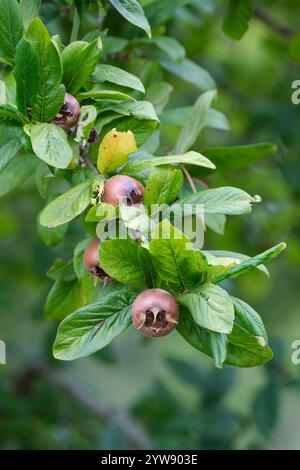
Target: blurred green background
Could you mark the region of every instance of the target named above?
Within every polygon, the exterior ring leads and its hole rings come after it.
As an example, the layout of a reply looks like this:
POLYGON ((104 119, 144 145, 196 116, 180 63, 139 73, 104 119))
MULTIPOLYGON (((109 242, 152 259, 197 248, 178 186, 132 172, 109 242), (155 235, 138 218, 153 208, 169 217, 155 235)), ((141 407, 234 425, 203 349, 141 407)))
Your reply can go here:
MULTIPOLYGON (((225 1, 195 0, 190 5, 180 8, 164 28, 185 46, 188 57, 205 67, 216 80, 219 91, 215 107, 225 113, 231 125, 231 132, 206 130, 199 139, 195 148, 200 151, 207 146, 248 144, 263 141, 277 143, 277 154, 243 170, 211 176, 205 180, 209 186, 233 185, 242 188, 251 194, 260 194, 263 200, 249 216, 228 218, 224 237, 208 231, 205 238, 205 248, 230 250, 253 255, 280 241, 286 241, 289 247, 282 256, 270 264, 271 278, 267 279, 258 271, 234 281, 226 281, 231 292, 249 302, 263 316, 274 350, 274 359, 264 367, 240 371, 226 366, 221 371, 214 369, 212 361, 191 347, 176 333, 161 340, 146 340, 130 328, 107 349, 93 356, 70 363, 61 363, 52 358, 51 347, 57 326, 43 318, 43 305, 51 283, 44 275, 55 258, 71 256, 73 248, 83 233, 79 223, 71 225, 64 243, 56 248, 47 248, 39 241, 36 229, 36 215, 44 205, 30 181, 0 201, 1 276, 0 293, 0 337, 7 344, 7 365, 0 365, 0 449, 128 449, 140 445, 128 435, 128 420, 138 433, 140 428, 154 449, 300 449, 300 367, 291 363, 292 342, 300 337, 299 305, 300 267, 300 160, 300 108, 291 103, 291 83, 300 77, 300 66, 290 58, 288 39, 256 16, 251 20, 248 31, 241 41, 234 41, 225 36, 221 28, 225 1), (108 419, 99 419, 58 382, 31 373, 31 367, 37 360, 46 362, 54 373, 108 410, 108 419), (125 425, 118 413, 118 409, 126 414, 125 425)), ((72 16, 63 1, 43 2, 42 16, 52 34, 59 33, 68 38, 72 16)), ((258 4, 276 20, 296 33, 299 14, 299 1, 259 1, 258 4)), ((165 77, 174 87, 168 107, 191 105, 200 94, 194 87, 166 73, 165 77)), ((124 21, 112 13, 107 22, 111 34, 122 35, 130 34, 124 21)), ((162 126, 162 141, 166 151, 177 135, 174 127, 162 126)), ((87 12, 80 27, 89 29, 93 16, 87 12)))

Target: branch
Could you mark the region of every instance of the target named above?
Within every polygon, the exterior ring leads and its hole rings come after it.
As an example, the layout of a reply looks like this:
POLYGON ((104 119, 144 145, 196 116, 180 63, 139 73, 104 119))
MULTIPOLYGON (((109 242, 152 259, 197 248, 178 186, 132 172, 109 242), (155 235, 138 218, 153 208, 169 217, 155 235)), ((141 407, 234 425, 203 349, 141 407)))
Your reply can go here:
POLYGON ((86 166, 91 169, 98 175, 100 174, 94 165, 88 154, 86 147, 82 146, 80 148, 80 155, 82 158, 86 166))
POLYGON ((256 8, 254 12, 254 16, 259 19, 263 22, 271 29, 278 34, 288 39, 290 39, 294 34, 293 30, 286 26, 281 24, 278 20, 271 16, 265 11, 261 10, 260 8, 256 8))
POLYGON ((194 183, 193 179, 190 174, 188 170, 183 166, 182 165, 182 170, 185 175, 186 178, 190 186, 192 191, 194 194, 197 193, 197 190, 194 183))
POLYGON ((28 393, 29 387, 29 382, 35 381, 38 377, 42 377, 75 401, 89 412, 95 417, 115 422, 136 448, 144 450, 153 448, 149 438, 140 427, 138 423, 130 416, 124 412, 113 409, 94 399, 86 390, 65 378, 65 376, 43 363, 37 363, 25 372, 19 380, 17 390, 28 393))

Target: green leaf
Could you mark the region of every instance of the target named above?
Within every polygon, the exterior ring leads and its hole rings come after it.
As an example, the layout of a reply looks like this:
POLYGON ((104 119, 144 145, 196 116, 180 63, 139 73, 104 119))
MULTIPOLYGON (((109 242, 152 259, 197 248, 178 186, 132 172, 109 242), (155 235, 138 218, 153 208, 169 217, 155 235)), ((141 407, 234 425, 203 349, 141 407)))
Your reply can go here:
POLYGON ((108 0, 118 12, 126 19, 131 23, 145 31, 150 38, 151 36, 151 29, 143 9, 138 0, 108 0))
POLYGON ((166 55, 166 57, 158 57, 158 60, 161 66, 171 73, 185 81, 194 85, 202 91, 210 90, 214 90, 216 86, 214 81, 210 74, 203 68, 199 65, 192 61, 188 59, 184 59, 180 62, 175 62, 170 60, 166 55))
MULTIPOLYGON (((224 363, 238 367, 253 367, 261 365, 268 361, 272 358, 272 351, 267 345, 263 346, 261 342, 249 332, 235 324, 231 334, 228 335, 227 354, 227 358, 224 363)), ((179 324, 177 330, 183 337, 183 338, 195 348, 213 358, 213 353, 211 345, 211 332, 197 325, 186 310, 182 310, 181 312, 179 324)))
POLYGON ((145 6, 145 13, 151 26, 155 26, 166 22, 170 18, 174 16, 177 9, 185 5, 192 0, 154 0, 153 2, 149 3, 145 6))
POLYGON ((65 90, 64 86, 60 84, 62 76, 62 69, 61 60, 58 51, 53 43, 47 30, 39 18, 35 18, 31 22, 26 32, 25 37, 31 44, 38 58, 39 74, 39 79, 36 97, 32 109, 32 120, 38 122, 44 122, 51 121, 59 111, 64 101, 65 90))
POLYGON ((194 105, 193 110, 190 117, 186 122, 182 128, 177 141, 175 145, 174 152, 177 153, 182 153, 188 150, 195 142, 199 134, 204 127, 207 113, 211 105, 212 101, 216 95, 216 91, 214 90, 202 94, 198 99, 194 105))
MULTIPOLYGON (((208 251, 202 251, 206 257, 209 265, 213 267, 222 268, 221 272, 223 273, 229 269, 234 265, 239 265, 242 261, 252 258, 246 255, 234 252, 221 250, 212 250, 208 251)), ((257 265, 257 269, 259 270, 269 277, 269 272, 265 265, 257 265)))
POLYGON ((112 100, 116 101, 118 100, 122 101, 127 100, 133 100, 135 99, 131 96, 121 91, 115 90, 105 89, 101 86, 97 85, 88 91, 79 93, 77 96, 78 100, 81 101, 92 98, 96 101, 107 100, 112 100))
POLYGON ((24 27, 27 28, 30 23, 34 18, 38 16, 39 11, 41 4, 41 0, 20 0, 20 4, 23 20, 24 27))
POLYGON ((48 246, 57 246, 64 238, 66 234, 68 228, 68 224, 63 224, 56 227, 51 228, 41 225, 39 221, 39 216, 37 219, 37 232, 40 239, 48 246))
MULTIPOLYGON (((160 115, 160 119, 162 124, 175 125, 173 126, 181 127, 190 119, 193 112, 193 106, 186 106, 184 107, 174 108, 166 110, 160 115)), ((230 126, 229 122, 225 115, 221 112, 215 109, 210 108, 207 112, 204 121, 204 127, 205 127, 223 130, 229 130, 230 126)))
POLYGON ((105 64, 99 64, 96 68, 92 78, 93 80, 101 82, 109 82, 121 86, 137 90, 143 93, 145 92, 144 86, 138 77, 124 70, 117 67, 105 64))
POLYGON ((134 240, 128 239, 116 239, 112 240, 104 240, 101 242, 99 251, 100 265, 107 274, 119 282, 135 287, 145 287, 145 281, 143 272, 139 262, 138 251, 138 245, 134 240))
POLYGON ((25 124, 27 121, 26 117, 15 108, 9 105, 1 105, 0 108, 0 120, 2 115, 5 119, 5 121, 10 120, 15 121, 15 125, 20 126, 20 124, 25 124))
POLYGON ((131 306, 137 295, 127 288, 115 287, 115 289, 104 291, 102 295, 98 301, 73 313, 62 322, 59 327, 53 350, 55 358, 63 360, 71 360, 89 355, 105 347, 115 338, 128 328, 131 323, 131 306))
POLYGON ((99 108, 102 112, 110 110, 125 116, 132 116, 141 120, 150 120, 159 121, 157 115, 153 106, 150 102, 146 101, 130 102, 127 101, 122 103, 108 103, 104 104, 99 108))
POLYGON ((158 114, 162 113, 162 112, 169 101, 170 95, 173 89, 173 88, 170 84, 160 81, 162 82, 157 82, 152 84, 151 86, 147 88, 146 99, 153 104, 155 110, 158 114))
POLYGON ((50 291, 47 298, 45 308, 45 314, 48 319, 55 320, 62 320, 75 311, 90 302, 94 301, 96 289, 93 286, 93 277, 86 273, 85 279, 80 282, 76 280, 67 281, 56 281, 50 291))
POLYGON ((91 190, 92 180, 87 180, 75 186, 65 193, 61 195, 51 202, 42 212, 40 216, 40 223, 45 226, 52 228, 65 223, 75 218, 87 208, 90 203, 91 195, 91 190))
POLYGON ((46 198, 49 182, 50 179, 54 177, 54 175, 50 170, 47 164, 41 161, 40 161, 35 173, 35 183, 40 194, 42 198, 46 198))
POLYGON ((67 139, 66 133, 59 127, 53 124, 43 123, 45 124, 37 124, 32 126, 30 135, 31 137, 32 148, 37 156, 48 164, 57 168, 67 168, 72 159, 73 153, 67 139))
POLYGON ((76 279, 68 282, 56 281, 50 291, 47 298, 45 306, 45 315, 48 319, 55 320, 61 320, 73 312, 80 307, 81 301, 81 296, 80 287, 76 279))
POLYGON ((223 29, 226 34, 231 38, 237 40, 241 39, 248 29, 248 24, 252 16, 253 12, 253 0, 228 0, 227 14, 224 20, 223 25, 223 29))
POLYGON ((216 166, 216 170, 227 171, 236 170, 244 168, 261 159, 276 152, 278 147, 271 143, 260 143, 251 145, 231 147, 214 147, 206 149, 203 152, 207 157, 211 159, 216 166))
POLYGON ((61 259, 57 259, 48 271, 47 274, 48 277, 56 281, 62 281, 66 282, 75 280, 76 276, 74 270, 72 260, 68 261, 63 260, 61 259))
POLYGON ((150 211, 152 204, 169 204, 173 203, 178 196, 182 188, 184 180, 182 170, 169 166, 163 166, 158 168, 154 168, 148 180, 145 188, 144 199, 144 203, 150 211))
POLYGON ((19 5, 17 0, 1 0, 0 5, 0 61, 12 66, 14 62, 16 46, 22 37, 23 33, 23 27, 21 14, 19 5))
POLYGON ((251 367, 262 364, 271 359, 273 355, 271 350, 267 344, 259 337, 255 336, 249 331, 242 328, 239 325, 235 324, 232 332, 228 339, 230 345, 227 362, 240 367, 251 367))
POLYGON ((68 45, 62 52, 63 74, 63 78, 62 80, 65 85, 68 92, 74 95, 86 82, 92 75, 99 60, 101 49, 101 42, 99 38, 97 38, 90 43, 83 41, 75 41, 68 45))
POLYGON ((239 325, 255 336, 260 337, 265 340, 265 344, 268 344, 268 339, 265 327, 261 318, 259 314, 249 305, 245 302, 235 297, 231 296, 231 299, 233 303, 235 310, 236 317, 239 323, 239 325))
POLYGON ((15 139, 10 141, 1 147, 0 148, 0 173, 3 173, 2 172, 14 158, 17 154, 21 148, 22 146, 21 142, 15 139))
POLYGON ((156 274, 154 270, 154 268, 149 250, 145 248, 140 245, 138 245, 138 255, 139 263, 144 274, 145 282, 145 283, 148 288, 152 288, 155 287, 156 274))
POLYGON ((220 287, 210 283, 207 283, 198 288, 196 292, 191 292, 182 296, 177 299, 179 304, 187 308, 196 324, 206 329, 220 333, 224 333, 229 334, 232 330, 234 322, 234 307, 229 295, 225 290, 220 287))
POLYGON ((223 214, 206 214, 205 219, 205 225, 211 229, 212 230, 221 235, 225 234, 224 233, 226 222, 226 216, 223 214))
POLYGON ((109 55, 110 54, 121 52, 127 46, 129 42, 128 39, 113 36, 107 35, 101 39, 103 39, 103 48, 102 53, 105 57, 109 55))
POLYGON ((13 190, 22 184, 33 175, 37 165, 37 158, 33 155, 20 155, 12 160, 5 169, 1 172, 0 177, 0 196, 2 196, 13 190))
POLYGON ((222 368, 223 363, 225 362, 227 357, 227 353, 228 335, 222 333, 210 332, 210 338, 212 354, 214 359, 215 366, 218 368, 222 368))
POLYGON ((99 222, 103 220, 104 219, 111 220, 115 219, 118 214, 118 208, 115 208, 113 205, 101 202, 100 204, 96 206, 92 206, 89 210, 85 218, 86 223, 87 222, 99 222))
POLYGON ((191 205, 190 209, 191 213, 195 213, 196 209, 193 204, 200 205, 200 210, 204 210, 204 213, 214 214, 237 215, 250 213, 252 209, 252 204, 255 202, 260 202, 259 196, 252 197, 247 193, 239 188, 231 187, 222 187, 218 188, 201 191, 195 194, 189 195, 183 198, 178 202, 181 206, 186 205, 187 208, 189 204, 191 205))
POLYGON ((170 57, 173 61, 178 62, 184 59, 185 55, 185 50, 183 46, 175 39, 171 37, 163 36, 156 36, 152 38, 152 42, 156 44, 157 48, 158 47, 170 56, 170 57))
POLYGON ((189 290, 205 280, 207 266, 206 261, 199 252, 194 250, 191 242, 181 231, 176 228, 167 220, 163 220, 155 229, 152 235, 152 240, 150 241, 149 248, 153 264, 156 271, 163 281, 167 282, 171 291, 175 293, 182 292, 189 290))
MULTIPOLYGON (((113 127, 117 128, 119 132, 120 131, 127 131, 131 130, 135 137, 136 141, 138 147, 140 147, 146 143, 151 137, 159 125, 159 122, 155 120, 140 120, 139 118, 131 117, 127 118, 118 120, 113 123, 113 127)), ((105 132, 108 130, 106 127, 105 132)))
POLYGON ((214 278, 213 281, 215 283, 221 282, 223 280, 229 278, 235 278, 240 276, 249 272, 258 266, 266 262, 267 261, 276 257, 286 248, 286 244, 282 242, 258 255, 254 257, 247 259, 236 266, 234 266, 223 273, 222 273, 214 278))
POLYGON ((189 164, 209 168, 214 168, 214 165, 205 157, 199 153, 192 151, 179 155, 171 155, 160 157, 137 157, 129 161, 123 169, 122 171, 126 174, 133 171, 136 172, 140 171, 144 169, 163 165, 174 164, 178 164, 180 163, 185 164, 189 164))
POLYGON ((19 111, 25 115, 28 115, 28 108, 31 108, 34 102, 37 93, 37 89, 39 81, 39 72, 38 59, 35 51, 30 42, 23 38, 19 43, 16 49, 16 54, 14 74, 16 81, 16 100, 19 111))
POLYGON ((146 101, 134 102, 128 102, 127 102, 102 105, 100 109, 110 109, 115 112, 100 116, 98 119, 95 126, 101 138, 108 132, 114 128, 115 128, 119 131, 130 131, 134 134, 138 147, 144 144, 153 134, 159 124, 159 121, 152 104, 146 101), (121 116, 116 115, 120 112, 121 116))
POLYGON ((297 62, 300 62, 300 32, 296 32, 298 33, 294 34, 289 43, 289 51, 291 58, 297 62))
POLYGON ((87 105, 89 106, 82 106, 80 110, 80 116, 79 116, 75 140, 77 142, 83 141, 87 142, 89 138, 90 134, 91 131, 94 126, 95 122, 97 118, 97 111, 95 107, 91 105, 87 105))

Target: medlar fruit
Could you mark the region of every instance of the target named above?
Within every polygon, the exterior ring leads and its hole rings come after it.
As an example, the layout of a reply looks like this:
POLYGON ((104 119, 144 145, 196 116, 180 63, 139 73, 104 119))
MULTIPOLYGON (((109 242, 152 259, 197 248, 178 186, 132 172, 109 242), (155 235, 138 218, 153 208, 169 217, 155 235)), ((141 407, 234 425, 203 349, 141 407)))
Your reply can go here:
POLYGON ((84 265, 87 270, 88 271, 96 277, 103 279, 112 280, 102 268, 101 268, 99 260, 99 247, 100 241, 97 239, 93 239, 89 244, 86 249, 84 253, 84 265))
POLYGON ((117 206, 121 203, 128 205, 138 204, 143 201, 144 193, 144 188, 142 184, 138 181, 128 176, 122 175, 117 175, 112 177, 105 181, 104 186, 104 191, 101 198, 102 202, 117 206))
POLYGON ((135 327, 143 334, 150 337, 159 337, 167 335, 178 325, 179 315, 179 308, 173 296, 168 292, 161 289, 154 288, 145 291, 138 295, 132 306, 132 320, 135 327))
POLYGON ((70 94, 66 93, 64 99, 64 103, 59 112, 53 120, 52 122, 60 127, 65 130, 69 130, 73 127, 77 125, 78 120, 80 112, 80 105, 76 98, 70 94))

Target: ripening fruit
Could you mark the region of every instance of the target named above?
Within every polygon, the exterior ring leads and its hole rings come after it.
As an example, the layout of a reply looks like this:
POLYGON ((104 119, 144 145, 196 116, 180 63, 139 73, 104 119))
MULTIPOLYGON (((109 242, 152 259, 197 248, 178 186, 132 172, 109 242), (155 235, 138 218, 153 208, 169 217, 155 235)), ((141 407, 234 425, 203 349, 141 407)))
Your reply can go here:
POLYGON ((87 247, 84 253, 84 265, 87 270, 88 271, 95 276, 101 279, 108 278, 106 279, 111 279, 105 272, 101 267, 99 261, 99 247, 100 241, 97 239, 93 239, 87 247))
POLYGON ((132 320, 135 327, 143 334, 150 337, 160 337, 168 334, 177 327, 179 318, 179 308, 173 296, 165 290, 154 288, 145 291, 138 295, 132 306, 132 320))
POLYGON ((128 205, 138 204, 143 201, 144 193, 144 188, 142 184, 138 181, 128 176, 122 175, 117 175, 112 177, 105 181, 104 186, 104 191, 101 198, 102 202, 117 206, 121 203, 128 205))
POLYGON ((64 100, 64 104, 52 122, 60 127, 65 130, 69 130, 77 124, 80 112, 80 105, 76 98, 66 92, 64 100))

